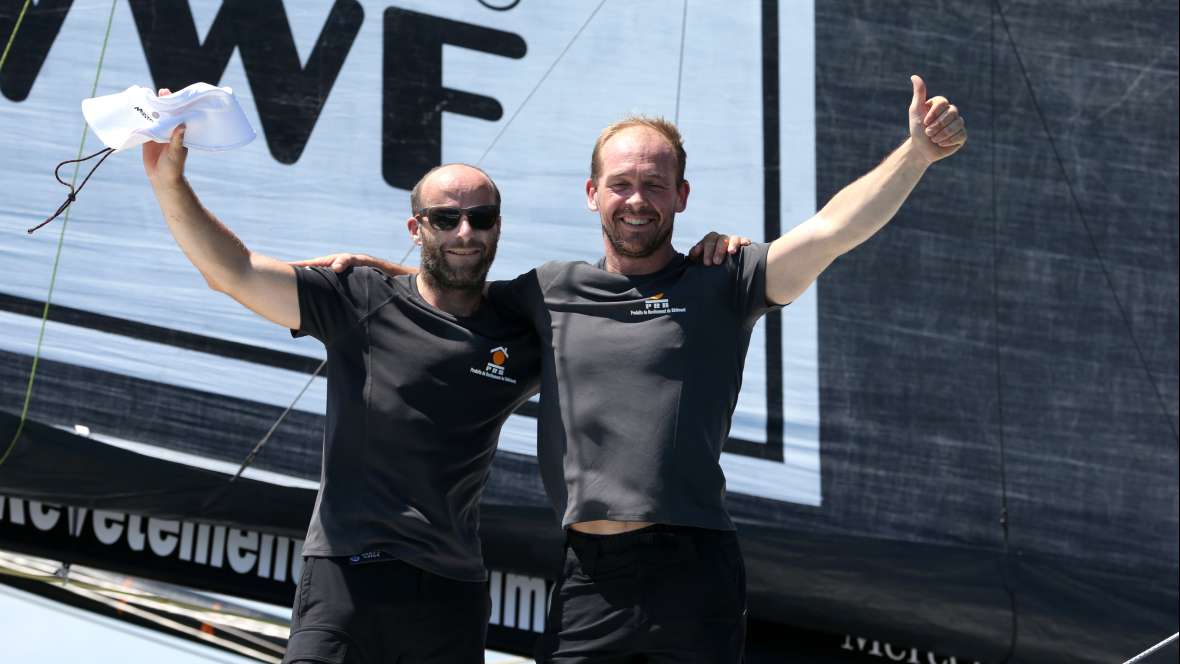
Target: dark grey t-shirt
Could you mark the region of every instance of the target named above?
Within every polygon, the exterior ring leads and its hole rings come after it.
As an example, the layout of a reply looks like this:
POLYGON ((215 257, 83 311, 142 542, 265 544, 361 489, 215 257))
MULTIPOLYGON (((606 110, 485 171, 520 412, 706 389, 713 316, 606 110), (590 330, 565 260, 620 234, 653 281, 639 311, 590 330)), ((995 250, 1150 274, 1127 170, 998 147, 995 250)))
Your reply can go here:
POLYGON ((301 319, 298 335, 309 334, 327 346, 327 410, 321 484, 303 550, 306 555, 347 556, 379 551, 440 576, 478 582, 486 577, 478 534, 478 501, 488 473, 501 426, 511 412, 536 391, 539 364, 537 338, 529 325, 500 317, 493 306, 482 306, 474 317, 458 318, 429 305, 419 294, 412 276, 391 277, 367 267, 336 274, 325 268, 296 269, 301 319))
POLYGON ((749 245, 720 267, 702 267, 679 255, 660 272, 640 276, 615 274, 583 262, 550 262, 509 282, 492 283, 488 298, 507 315, 526 316, 536 328, 542 344, 541 407, 538 456, 544 484, 563 525, 598 519, 654 522, 726 530, 734 529, 724 506, 725 482, 719 460, 740 390, 744 361, 753 327, 759 317, 773 308, 765 300, 766 245, 749 245))

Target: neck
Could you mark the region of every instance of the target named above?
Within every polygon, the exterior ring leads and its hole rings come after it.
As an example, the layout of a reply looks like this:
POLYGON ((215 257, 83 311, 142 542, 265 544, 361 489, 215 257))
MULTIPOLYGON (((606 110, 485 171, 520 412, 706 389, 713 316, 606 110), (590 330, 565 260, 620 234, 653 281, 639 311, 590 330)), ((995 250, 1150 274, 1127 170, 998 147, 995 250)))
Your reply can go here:
POLYGON ((460 289, 446 288, 439 285, 423 272, 419 272, 415 277, 418 290, 423 299, 436 308, 456 316, 467 317, 473 315, 478 309, 482 301, 482 288, 476 289, 460 289))
POLYGON ((609 240, 604 237, 605 251, 605 259, 604 263, 606 271, 629 275, 637 275, 654 273, 665 267, 674 259, 677 254, 669 241, 650 255, 642 257, 629 257, 618 254, 609 240))

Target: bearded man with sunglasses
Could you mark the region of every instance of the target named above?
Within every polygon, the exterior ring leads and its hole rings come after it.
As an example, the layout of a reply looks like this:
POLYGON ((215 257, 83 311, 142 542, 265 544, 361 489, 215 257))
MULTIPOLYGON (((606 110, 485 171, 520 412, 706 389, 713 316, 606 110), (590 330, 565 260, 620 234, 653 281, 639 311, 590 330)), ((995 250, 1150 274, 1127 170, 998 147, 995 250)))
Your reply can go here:
POLYGON ((303 549, 305 560, 293 607, 291 633, 284 662, 482 662, 490 605, 478 531, 478 507, 501 426, 510 413, 537 390, 540 349, 528 323, 507 321, 483 303, 484 280, 495 254, 500 228, 500 193, 486 172, 458 163, 432 169, 412 190, 408 231, 423 252, 418 274, 389 275, 364 266, 337 273, 325 268, 297 267, 251 251, 203 207, 184 177, 183 127, 179 127, 168 144, 146 143, 143 148, 144 167, 174 238, 213 289, 224 292, 259 315, 290 330, 322 340, 327 349, 327 409, 320 488, 303 549))

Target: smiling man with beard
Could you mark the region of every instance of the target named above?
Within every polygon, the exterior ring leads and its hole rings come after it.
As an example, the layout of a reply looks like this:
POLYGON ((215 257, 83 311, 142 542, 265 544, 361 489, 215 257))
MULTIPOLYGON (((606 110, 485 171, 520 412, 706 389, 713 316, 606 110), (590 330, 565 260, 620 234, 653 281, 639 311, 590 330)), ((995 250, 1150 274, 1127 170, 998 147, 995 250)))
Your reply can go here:
POLYGON ((327 406, 320 488, 303 549, 305 558, 292 613, 292 628, 284 662, 398 662, 465 663, 482 661, 490 604, 478 531, 478 506, 501 427, 510 413, 536 391, 539 364, 537 339, 527 323, 507 321, 483 303, 483 282, 495 254, 500 228, 500 194, 491 179, 476 167, 454 164, 432 169, 414 188, 408 230, 423 252, 421 272, 391 276, 365 266, 337 273, 325 268, 296 267, 251 251, 202 205, 184 177, 185 150, 181 126, 168 144, 144 144, 144 166, 173 237, 210 285, 274 323, 324 342, 327 352, 327 406))
POLYGON ((770 243, 745 246, 712 269, 690 262, 670 244, 675 215, 685 210, 691 190, 685 176, 686 155, 678 128, 663 119, 631 116, 604 129, 595 143, 585 193, 588 209, 597 213, 604 240, 604 257, 594 265, 583 262, 547 263, 513 281, 492 283, 488 299, 508 312, 531 320, 541 339, 543 353, 538 458, 544 485, 566 532, 565 564, 553 594, 539 661, 572 664, 619 662, 742 662, 746 615, 745 570, 733 523, 725 507, 725 478, 719 461, 742 383, 742 371, 753 328, 762 315, 794 300, 838 257, 868 239, 891 219, 931 164, 958 151, 967 139, 963 119, 943 96, 927 100, 924 81, 914 76, 907 139, 875 169, 842 190, 815 215, 770 243))

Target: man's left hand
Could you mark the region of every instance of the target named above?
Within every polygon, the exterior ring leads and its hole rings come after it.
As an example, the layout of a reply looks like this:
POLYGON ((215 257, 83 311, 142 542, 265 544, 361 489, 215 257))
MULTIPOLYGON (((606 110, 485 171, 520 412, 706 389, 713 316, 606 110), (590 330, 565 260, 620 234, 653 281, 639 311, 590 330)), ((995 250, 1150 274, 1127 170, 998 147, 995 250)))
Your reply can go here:
POLYGON ((941 95, 928 99, 926 85, 920 76, 914 75, 910 77, 913 87, 913 95, 909 110, 909 124, 911 143, 931 164, 955 153, 965 144, 967 137, 964 120, 959 113, 958 108, 941 95))
POLYGON ((689 251, 687 256, 689 260, 708 266, 723 264, 727 254, 731 255, 736 253, 740 247, 751 244, 751 239, 741 236, 731 236, 714 232, 710 232, 689 251))

